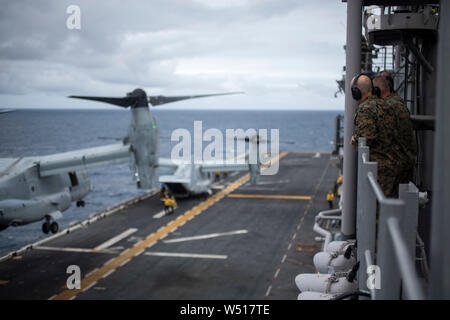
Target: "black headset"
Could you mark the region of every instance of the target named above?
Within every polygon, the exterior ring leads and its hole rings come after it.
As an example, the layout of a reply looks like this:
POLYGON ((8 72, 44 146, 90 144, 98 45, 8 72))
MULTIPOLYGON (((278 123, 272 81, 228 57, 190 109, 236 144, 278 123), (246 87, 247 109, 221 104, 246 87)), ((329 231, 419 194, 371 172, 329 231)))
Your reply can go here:
POLYGON ((392 77, 393 76, 387 75, 385 76, 383 76, 386 80, 388 82, 389 88, 391 93, 395 93, 394 86, 394 81, 392 77))
POLYGON ((365 73, 359 73, 355 78, 353 85, 351 88, 352 96, 355 100, 360 100, 362 96, 362 94, 359 88, 356 87, 359 77, 363 76, 363 75, 368 77, 371 81, 372 90, 372 94, 377 96, 380 97, 381 95, 381 89, 378 87, 374 87, 372 79, 369 74, 365 73))

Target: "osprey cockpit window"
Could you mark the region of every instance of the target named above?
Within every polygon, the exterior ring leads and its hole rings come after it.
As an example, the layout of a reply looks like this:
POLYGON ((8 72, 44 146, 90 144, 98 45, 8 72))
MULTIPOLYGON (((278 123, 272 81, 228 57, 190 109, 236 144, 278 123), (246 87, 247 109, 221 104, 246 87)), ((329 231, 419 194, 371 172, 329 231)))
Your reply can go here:
POLYGON ((69 172, 70 182, 71 180, 71 186, 74 187, 72 186, 76 186, 80 183, 78 183, 78 179, 76 173, 74 172, 69 172))

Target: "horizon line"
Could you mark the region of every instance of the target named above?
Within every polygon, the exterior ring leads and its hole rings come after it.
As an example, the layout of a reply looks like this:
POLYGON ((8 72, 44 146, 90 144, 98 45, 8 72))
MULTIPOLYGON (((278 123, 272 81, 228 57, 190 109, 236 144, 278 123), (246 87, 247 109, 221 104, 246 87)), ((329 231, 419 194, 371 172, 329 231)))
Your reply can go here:
MULTIPOLYGON (((252 108, 199 108, 168 108, 170 109, 159 107, 149 107, 153 110, 170 111, 174 110, 181 111, 179 110, 196 111, 344 111, 344 108, 340 109, 326 109, 304 108, 300 109, 284 108, 266 108, 262 109, 252 108)), ((7 108, 10 109, 14 109, 15 111, 26 110, 73 110, 71 111, 79 110, 91 110, 114 111, 125 111, 129 108, 95 107, 89 108, 80 107, 82 108, 71 107, 67 108, 61 107, 22 107, 18 108, 7 108)))

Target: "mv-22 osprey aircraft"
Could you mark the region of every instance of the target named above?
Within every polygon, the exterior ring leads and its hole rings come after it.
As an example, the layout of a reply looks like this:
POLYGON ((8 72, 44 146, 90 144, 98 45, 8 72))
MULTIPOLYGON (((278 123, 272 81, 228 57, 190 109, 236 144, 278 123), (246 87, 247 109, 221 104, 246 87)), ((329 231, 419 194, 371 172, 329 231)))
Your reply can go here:
POLYGON ((154 106, 187 99, 224 95, 232 93, 169 97, 163 96, 148 96, 144 90, 136 89, 123 98, 105 97, 70 96, 70 98, 84 99, 108 103, 126 108, 130 107, 132 115, 127 137, 119 143, 56 154, 38 157, 8 158, 0 159, 0 231, 10 226, 18 226, 46 219, 41 228, 44 233, 58 233, 59 226, 55 220, 62 217, 62 212, 69 208, 72 202, 76 202, 77 206, 84 206, 83 198, 92 190, 89 178, 84 169, 129 162, 133 177, 137 183, 137 189, 152 189, 162 183, 176 192, 184 191, 189 194, 208 192, 213 181, 213 171, 251 171, 251 181, 255 182, 259 169, 259 155, 256 164, 250 164, 248 154, 243 164, 224 163, 176 163, 169 159, 159 158, 158 133, 156 122, 149 109, 149 103, 154 106), (159 177, 158 172, 159 166, 173 170, 173 174, 159 177))

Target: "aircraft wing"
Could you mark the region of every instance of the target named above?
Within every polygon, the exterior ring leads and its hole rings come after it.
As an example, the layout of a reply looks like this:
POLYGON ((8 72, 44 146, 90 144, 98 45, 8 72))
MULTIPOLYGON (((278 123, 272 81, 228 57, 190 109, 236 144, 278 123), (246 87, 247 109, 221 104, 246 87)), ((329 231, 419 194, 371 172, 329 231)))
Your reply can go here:
POLYGON ((40 176, 49 176, 54 174, 67 172, 115 164, 123 163, 128 161, 130 156, 130 144, 125 145, 121 143, 114 144, 90 148, 78 150, 62 153, 39 157, 38 157, 36 162, 39 164, 39 172, 40 176))
POLYGON ((191 180, 186 178, 180 178, 174 175, 163 175, 159 177, 159 182, 162 183, 176 183, 187 184, 191 182, 191 180))
MULTIPOLYGON (((249 164, 247 159, 243 158, 248 154, 242 154, 236 164, 228 161, 204 161, 199 163, 195 163, 196 166, 202 173, 228 171, 249 171, 250 173, 252 183, 255 183, 259 174, 260 164, 249 164)), ((181 174, 182 178, 181 178, 177 174, 173 175, 159 176, 159 182, 164 183, 188 183, 193 181, 181 174)), ((178 170, 184 167, 178 167, 183 164, 188 166, 189 164, 176 161, 166 158, 159 158, 159 167, 172 168, 178 170)))
POLYGON ((226 171, 248 171, 249 169, 249 164, 247 163, 236 163, 236 164, 224 162, 216 162, 212 163, 201 163, 200 166, 200 170, 203 172, 207 172, 226 171))
POLYGON ((159 167, 170 168, 176 168, 182 163, 178 163, 168 158, 160 158, 159 157, 158 162, 159 167))
MULTIPOLYGON (((198 163, 202 172, 228 171, 245 171, 250 169, 248 163, 233 164, 223 161, 221 162, 204 162, 198 163)), ((180 161, 172 160, 168 158, 159 158, 159 167, 170 168, 176 168, 182 164, 187 164, 180 161)))
POLYGON ((245 161, 237 161, 237 163, 231 163, 227 161, 219 162, 204 162, 200 164, 200 171, 206 173, 206 172, 237 171, 249 171, 250 175, 250 181, 253 185, 258 180, 258 176, 260 171, 260 163, 256 164, 252 164, 248 162, 248 159, 245 159, 245 161))
POLYGON ((0 177, 1 177, 7 173, 11 168, 21 160, 21 158, 1 158, 0 161, 0 177))

